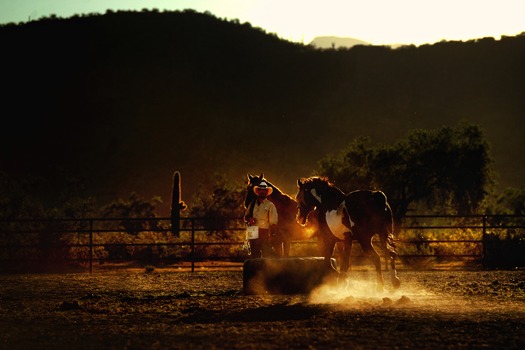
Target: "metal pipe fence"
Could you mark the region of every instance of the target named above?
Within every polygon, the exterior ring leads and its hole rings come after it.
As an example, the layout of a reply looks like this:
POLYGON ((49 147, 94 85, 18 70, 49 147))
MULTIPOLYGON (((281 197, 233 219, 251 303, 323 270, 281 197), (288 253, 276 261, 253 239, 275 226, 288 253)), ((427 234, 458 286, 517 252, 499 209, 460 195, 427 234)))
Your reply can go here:
MULTIPOLYGON (((92 273, 95 262, 101 265, 113 262, 137 260, 142 261, 145 265, 159 263, 175 263, 181 266, 187 265, 193 273, 198 264, 208 260, 213 262, 213 266, 199 265, 203 267, 240 267, 248 255, 240 249, 244 243, 245 224, 241 218, 209 218, 181 217, 179 223, 178 238, 171 227, 172 217, 162 218, 99 218, 0 220, 0 266, 28 263, 76 263, 84 266, 92 273)), ((443 259, 448 258, 470 258, 478 260, 486 268, 512 256, 511 264, 525 266, 525 215, 412 215, 404 218, 397 229, 399 257, 402 261, 429 258, 443 259)), ((316 238, 293 242, 294 247, 303 254, 316 254, 316 238)))

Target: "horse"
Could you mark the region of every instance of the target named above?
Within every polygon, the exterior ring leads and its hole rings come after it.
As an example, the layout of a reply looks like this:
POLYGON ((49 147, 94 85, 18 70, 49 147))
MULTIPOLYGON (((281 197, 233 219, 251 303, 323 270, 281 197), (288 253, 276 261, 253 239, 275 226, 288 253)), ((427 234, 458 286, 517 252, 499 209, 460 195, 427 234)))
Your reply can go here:
POLYGON ((293 239, 307 239, 313 237, 318 234, 316 228, 316 212, 312 212, 309 216, 309 225, 307 229, 298 224, 296 220, 297 204, 295 200, 287 194, 283 193, 280 189, 264 178, 264 173, 259 176, 255 176, 247 174, 248 182, 246 190, 245 205, 246 210, 257 198, 253 190, 254 187, 259 185, 264 180, 273 190, 268 199, 276 206, 278 217, 277 232, 271 240, 271 244, 277 256, 282 257, 289 257, 290 249, 290 244, 293 239))
POLYGON ((382 191, 358 190, 346 194, 323 177, 314 176, 309 178, 297 179, 298 191, 296 198, 298 204, 297 221, 304 226, 307 222, 307 214, 317 208, 320 212, 318 217, 323 243, 325 263, 327 264, 333 254, 334 246, 337 241, 344 241, 344 247, 343 262, 340 271, 346 273, 350 265, 349 260, 353 240, 357 240, 366 254, 370 257, 375 267, 378 286, 382 290, 383 284, 380 256, 373 247, 372 238, 378 233, 380 240, 380 245, 386 257, 390 263, 391 271, 391 281, 394 288, 399 288, 400 283, 395 266, 396 248, 395 239, 393 235, 393 224, 392 211, 385 195, 382 191))

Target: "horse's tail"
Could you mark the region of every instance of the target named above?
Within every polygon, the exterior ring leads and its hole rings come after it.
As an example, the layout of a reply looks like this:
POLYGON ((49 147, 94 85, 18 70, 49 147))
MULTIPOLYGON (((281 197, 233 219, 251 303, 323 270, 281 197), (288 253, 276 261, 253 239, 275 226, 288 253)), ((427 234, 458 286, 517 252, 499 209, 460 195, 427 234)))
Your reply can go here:
POLYGON ((383 212, 383 219, 382 228, 380 231, 380 240, 384 250, 393 258, 397 257, 396 246, 396 240, 393 234, 394 230, 393 214, 390 205, 388 204, 386 195, 381 191, 377 191, 372 194, 372 198, 374 203, 378 211, 383 212))

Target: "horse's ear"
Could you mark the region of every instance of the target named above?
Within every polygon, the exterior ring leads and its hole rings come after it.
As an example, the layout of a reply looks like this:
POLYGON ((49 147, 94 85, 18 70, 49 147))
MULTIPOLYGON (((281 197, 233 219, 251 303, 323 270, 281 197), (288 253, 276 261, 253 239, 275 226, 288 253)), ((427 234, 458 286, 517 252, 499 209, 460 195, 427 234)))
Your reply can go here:
POLYGON ((264 174, 262 172, 259 178, 262 180, 264 178, 264 174))
POLYGON ((297 182, 298 187, 302 187, 303 184, 301 179, 298 179, 297 182))
POLYGON ((250 174, 247 174, 248 181, 251 182, 251 180, 255 177, 250 174))

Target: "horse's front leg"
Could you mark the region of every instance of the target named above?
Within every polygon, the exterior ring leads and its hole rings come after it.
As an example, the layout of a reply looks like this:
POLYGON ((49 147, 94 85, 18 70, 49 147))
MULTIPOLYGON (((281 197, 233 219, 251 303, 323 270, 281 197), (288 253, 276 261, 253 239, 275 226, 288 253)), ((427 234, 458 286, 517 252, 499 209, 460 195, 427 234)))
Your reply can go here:
POLYGON ((377 286, 378 290, 382 290, 384 285, 383 280, 381 268, 381 259, 379 254, 374 250, 372 243, 372 238, 368 238, 364 238, 359 240, 364 252, 369 256, 373 263, 375 267, 376 271, 377 286))
POLYGON ((323 248, 324 252, 323 252, 325 267, 331 269, 332 269, 331 259, 333 254, 333 252, 335 245, 335 241, 325 239, 324 243, 323 244, 323 248))
POLYGON ((321 252, 324 258, 324 268, 327 274, 331 277, 336 277, 340 274, 338 272, 332 265, 331 259, 332 257, 335 245, 335 240, 324 237, 319 237, 321 252))
POLYGON ((290 255, 290 251, 292 236, 292 230, 291 228, 287 226, 283 226, 278 232, 279 246, 281 250, 280 249, 280 254, 279 256, 285 257, 289 257, 290 255))
POLYGON ((340 269, 339 267, 340 272, 345 273, 349 271, 350 267, 350 256, 352 245, 352 238, 350 237, 342 241, 337 243, 338 252, 340 257, 340 269))

